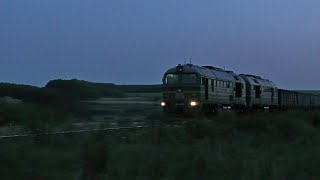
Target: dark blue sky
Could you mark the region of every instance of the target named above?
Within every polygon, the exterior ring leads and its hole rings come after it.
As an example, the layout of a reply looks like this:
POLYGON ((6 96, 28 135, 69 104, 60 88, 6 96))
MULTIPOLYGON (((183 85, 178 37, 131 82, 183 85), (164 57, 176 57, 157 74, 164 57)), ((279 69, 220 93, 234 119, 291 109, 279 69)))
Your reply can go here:
POLYGON ((293 89, 320 89, 320 34, 320 1, 270 0, 266 1, 242 0, 219 1, 207 0, 196 1, 192 0, 157 0, 96 0, 92 1, 84 0, 54 0, 50 1, 38 0, 0 0, 0 81, 29 84, 44 86, 48 80, 60 78, 67 79, 74 78, 102 82, 111 82, 119 84, 148 84, 161 83, 162 75, 168 68, 184 62, 184 58, 192 56, 194 64, 203 65, 211 65, 233 70, 238 73, 250 73, 260 75, 274 81, 279 87, 293 89))

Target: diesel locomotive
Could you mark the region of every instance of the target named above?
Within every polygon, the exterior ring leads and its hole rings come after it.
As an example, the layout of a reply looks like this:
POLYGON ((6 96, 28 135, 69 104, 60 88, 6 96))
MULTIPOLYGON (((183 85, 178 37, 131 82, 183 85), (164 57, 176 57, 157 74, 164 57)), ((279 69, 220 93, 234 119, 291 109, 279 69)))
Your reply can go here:
POLYGON ((268 109, 307 108, 320 107, 320 96, 305 94, 293 91, 279 89, 272 81, 262 78, 259 76, 248 74, 239 74, 219 68, 211 66, 199 66, 192 64, 179 65, 166 71, 163 77, 163 100, 160 105, 162 106, 164 111, 168 113, 207 112, 213 112, 222 108, 239 110, 240 111, 260 109, 268 109))

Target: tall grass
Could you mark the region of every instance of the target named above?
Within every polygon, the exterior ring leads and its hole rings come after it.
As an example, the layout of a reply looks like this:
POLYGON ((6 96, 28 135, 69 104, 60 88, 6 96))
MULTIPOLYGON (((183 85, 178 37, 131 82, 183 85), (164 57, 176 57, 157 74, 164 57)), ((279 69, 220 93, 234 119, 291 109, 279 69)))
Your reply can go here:
POLYGON ((319 121, 319 112, 304 113, 300 112, 293 112, 272 114, 238 115, 226 113, 211 118, 203 117, 186 119, 177 117, 167 117, 154 111, 147 119, 156 127, 139 131, 123 131, 103 134, 103 133, 48 136, 35 138, 0 141, 0 172, 0 179, 130 179, 241 179, 245 180, 250 179, 320 179, 318 168, 320 161, 320 137, 319 126, 314 123, 319 121))

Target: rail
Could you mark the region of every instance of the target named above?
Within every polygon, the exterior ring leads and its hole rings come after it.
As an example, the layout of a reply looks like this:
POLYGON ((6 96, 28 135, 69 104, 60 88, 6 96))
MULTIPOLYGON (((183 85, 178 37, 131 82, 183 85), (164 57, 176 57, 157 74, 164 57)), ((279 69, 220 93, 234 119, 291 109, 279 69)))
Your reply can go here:
POLYGON ((97 129, 79 130, 62 131, 54 132, 40 133, 20 134, 12 135, 0 136, 0 140, 3 139, 9 139, 23 137, 34 137, 43 136, 54 135, 71 134, 82 133, 99 132, 117 131, 122 130, 135 130, 149 128, 153 126, 128 126, 126 127, 117 127, 109 128, 97 129))

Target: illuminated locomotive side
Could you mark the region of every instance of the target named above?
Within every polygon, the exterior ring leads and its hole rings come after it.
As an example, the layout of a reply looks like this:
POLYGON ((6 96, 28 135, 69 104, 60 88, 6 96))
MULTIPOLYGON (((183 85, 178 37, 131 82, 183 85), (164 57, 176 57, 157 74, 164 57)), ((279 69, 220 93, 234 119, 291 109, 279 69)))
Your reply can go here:
POLYGON ((184 65, 179 65, 170 69, 164 74, 163 81, 163 100, 161 104, 165 112, 198 112, 202 111, 209 112, 214 111, 220 108, 229 108, 244 109, 246 106, 246 100, 245 96, 246 92, 244 79, 230 71, 226 71, 222 69, 209 66, 198 66, 191 64, 184 65))
POLYGON ((273 109, 316 108, 320 108, 320 96, 316 95, 281 89, 278 89, 272 81, 254 75, 246 74, 237 75, 231 71, 226 71, 222 69, 210 66, 199 66, 191 64, 187 64, 185 65, 179 65, 170 69, 164 74, 163 81, 163 100, 161 104, 165 112, 212 112, 221 108, 234 109, 242 111, 246 110, 265 109, 273 109))

